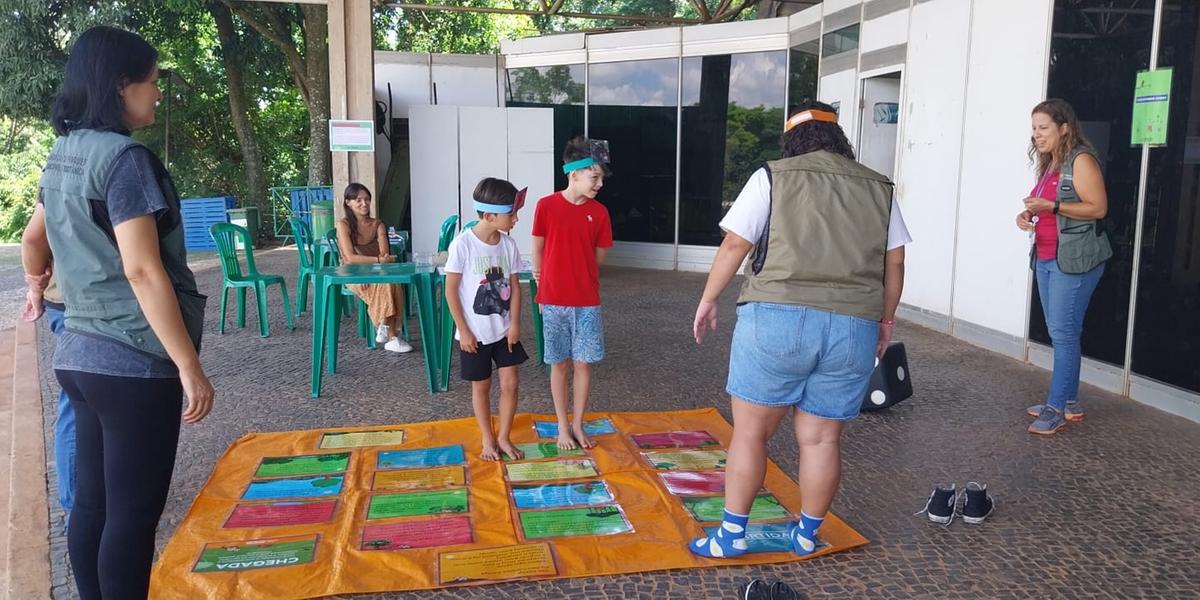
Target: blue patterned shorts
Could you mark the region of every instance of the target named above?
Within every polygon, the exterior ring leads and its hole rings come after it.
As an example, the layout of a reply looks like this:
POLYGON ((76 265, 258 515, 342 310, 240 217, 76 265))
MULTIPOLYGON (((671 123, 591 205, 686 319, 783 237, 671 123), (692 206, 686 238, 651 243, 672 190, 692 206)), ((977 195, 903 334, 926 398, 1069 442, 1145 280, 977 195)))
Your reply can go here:
POLYGON ((596 363, 604 358, 605 352, 600 306, 580 307, 548 305, 542 304, 542 311, 544 338, 544 362, 551 365, 568 360, 586 363, 596 363))

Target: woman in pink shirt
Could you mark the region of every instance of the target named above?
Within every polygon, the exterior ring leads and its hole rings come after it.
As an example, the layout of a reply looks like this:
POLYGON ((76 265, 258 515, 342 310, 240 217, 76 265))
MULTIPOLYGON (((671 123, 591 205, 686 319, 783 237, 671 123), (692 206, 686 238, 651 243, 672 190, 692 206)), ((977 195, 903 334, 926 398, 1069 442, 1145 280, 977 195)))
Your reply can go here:
POLYGON ((1081 421, 1084 415, 1078 399, 1082 327, 1088 304, 1112 252, 1101 222, 1107 211, 1107 198, 1100 166, 1092 148, 1083 135, 1072 107, 1064 100, 1050 99, 1033 108, 1030 158, 1037 163, 1038 180, 1016 221, 1018 228, 1033 233, 1032 266, 1054 352, 1054 363, 1051 384, 1045 403, 1029 407, 1028 413, 1037 418, 1027 430, 1036 434, 1054 434, 1070 421, 1081 421))

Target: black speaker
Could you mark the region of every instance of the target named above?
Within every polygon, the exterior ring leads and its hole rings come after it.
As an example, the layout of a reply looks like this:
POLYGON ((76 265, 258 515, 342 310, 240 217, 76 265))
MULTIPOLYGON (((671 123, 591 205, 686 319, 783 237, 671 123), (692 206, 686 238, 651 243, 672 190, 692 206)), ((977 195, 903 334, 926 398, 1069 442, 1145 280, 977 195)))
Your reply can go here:
POLYGON ((876 366, 871 376, 869 386, 862 403, 861 410, 866 411, 878 410, 892 406, 914 395, 904 343, 897 342, 890 345, 885 352, 882 359, 877 359, 876 366))

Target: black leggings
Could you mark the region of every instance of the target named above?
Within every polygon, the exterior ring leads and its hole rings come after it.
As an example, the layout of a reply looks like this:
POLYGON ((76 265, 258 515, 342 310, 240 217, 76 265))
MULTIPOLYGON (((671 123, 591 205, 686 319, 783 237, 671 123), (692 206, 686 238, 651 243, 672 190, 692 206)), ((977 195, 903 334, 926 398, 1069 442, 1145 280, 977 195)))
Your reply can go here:
POLYGON ((147 598, 155 545, 155 530, 163 511, 175 461, 182 407, 182 390, 179 378, 149 379, 101 375, 57 369, 56 374, 75 411, 77 432, 76 501, 68 522, 68 548, 79 595, 83 600, 147 598))

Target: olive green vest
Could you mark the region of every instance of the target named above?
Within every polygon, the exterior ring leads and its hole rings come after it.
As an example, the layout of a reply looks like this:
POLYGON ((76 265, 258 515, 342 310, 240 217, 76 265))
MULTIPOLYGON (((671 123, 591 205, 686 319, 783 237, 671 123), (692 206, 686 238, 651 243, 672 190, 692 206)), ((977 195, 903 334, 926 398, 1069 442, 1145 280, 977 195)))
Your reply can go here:
MULTIPOLYGON (((66 306, 65 327, 73 331, 110 338, 144 352, 169 360, 163 345, 151 329, 124 273, 123 263, 115 240, 93 220, 93 204, 103 204, 113 162, 123 152, 140 143, 119 133, 90 130, 76 130, 58 138, 52 149, 40 182, 45 214, 47 234, 54 259, 54 275, 66 306)), ((194 345, 199 349, 206 298, 198 293, 193 274, 187 265, 178 195, 164 167, 156 162, 156 176, 168 203, 168 210, 157 217, 160 257, 175 290, 185 325, 194 345)))
MULTIPOLYGON (((1060 212, 1055 218, 1058 230, 1056 257, 1059 270, 1069 274, 1081 274, 1092 270, 1112 257, 1113 251, 1102 220, 1085 220, 1070 218, 1060 212)), ((1073 166, 1076 158, 1081 154, 1096 155, 1092 149, 1082 146, 1071 151, 1059 170, 1059 182, 1055 197, 1061 204, 1081 202, 1073 181, 1073 166)), ((1030 252, 1030 267, 1034 268, 1037 258, 1035 245, 1030 252)))
POLYGON ((874 320, 881 319, 883 310, 883 284, 893 186, 888 178, 846 157, 822 150, 766 163, 771 184, 770 220, 756 246, 746 270, 746 280, 738 301, 802 305, 836 313, 874 320))

